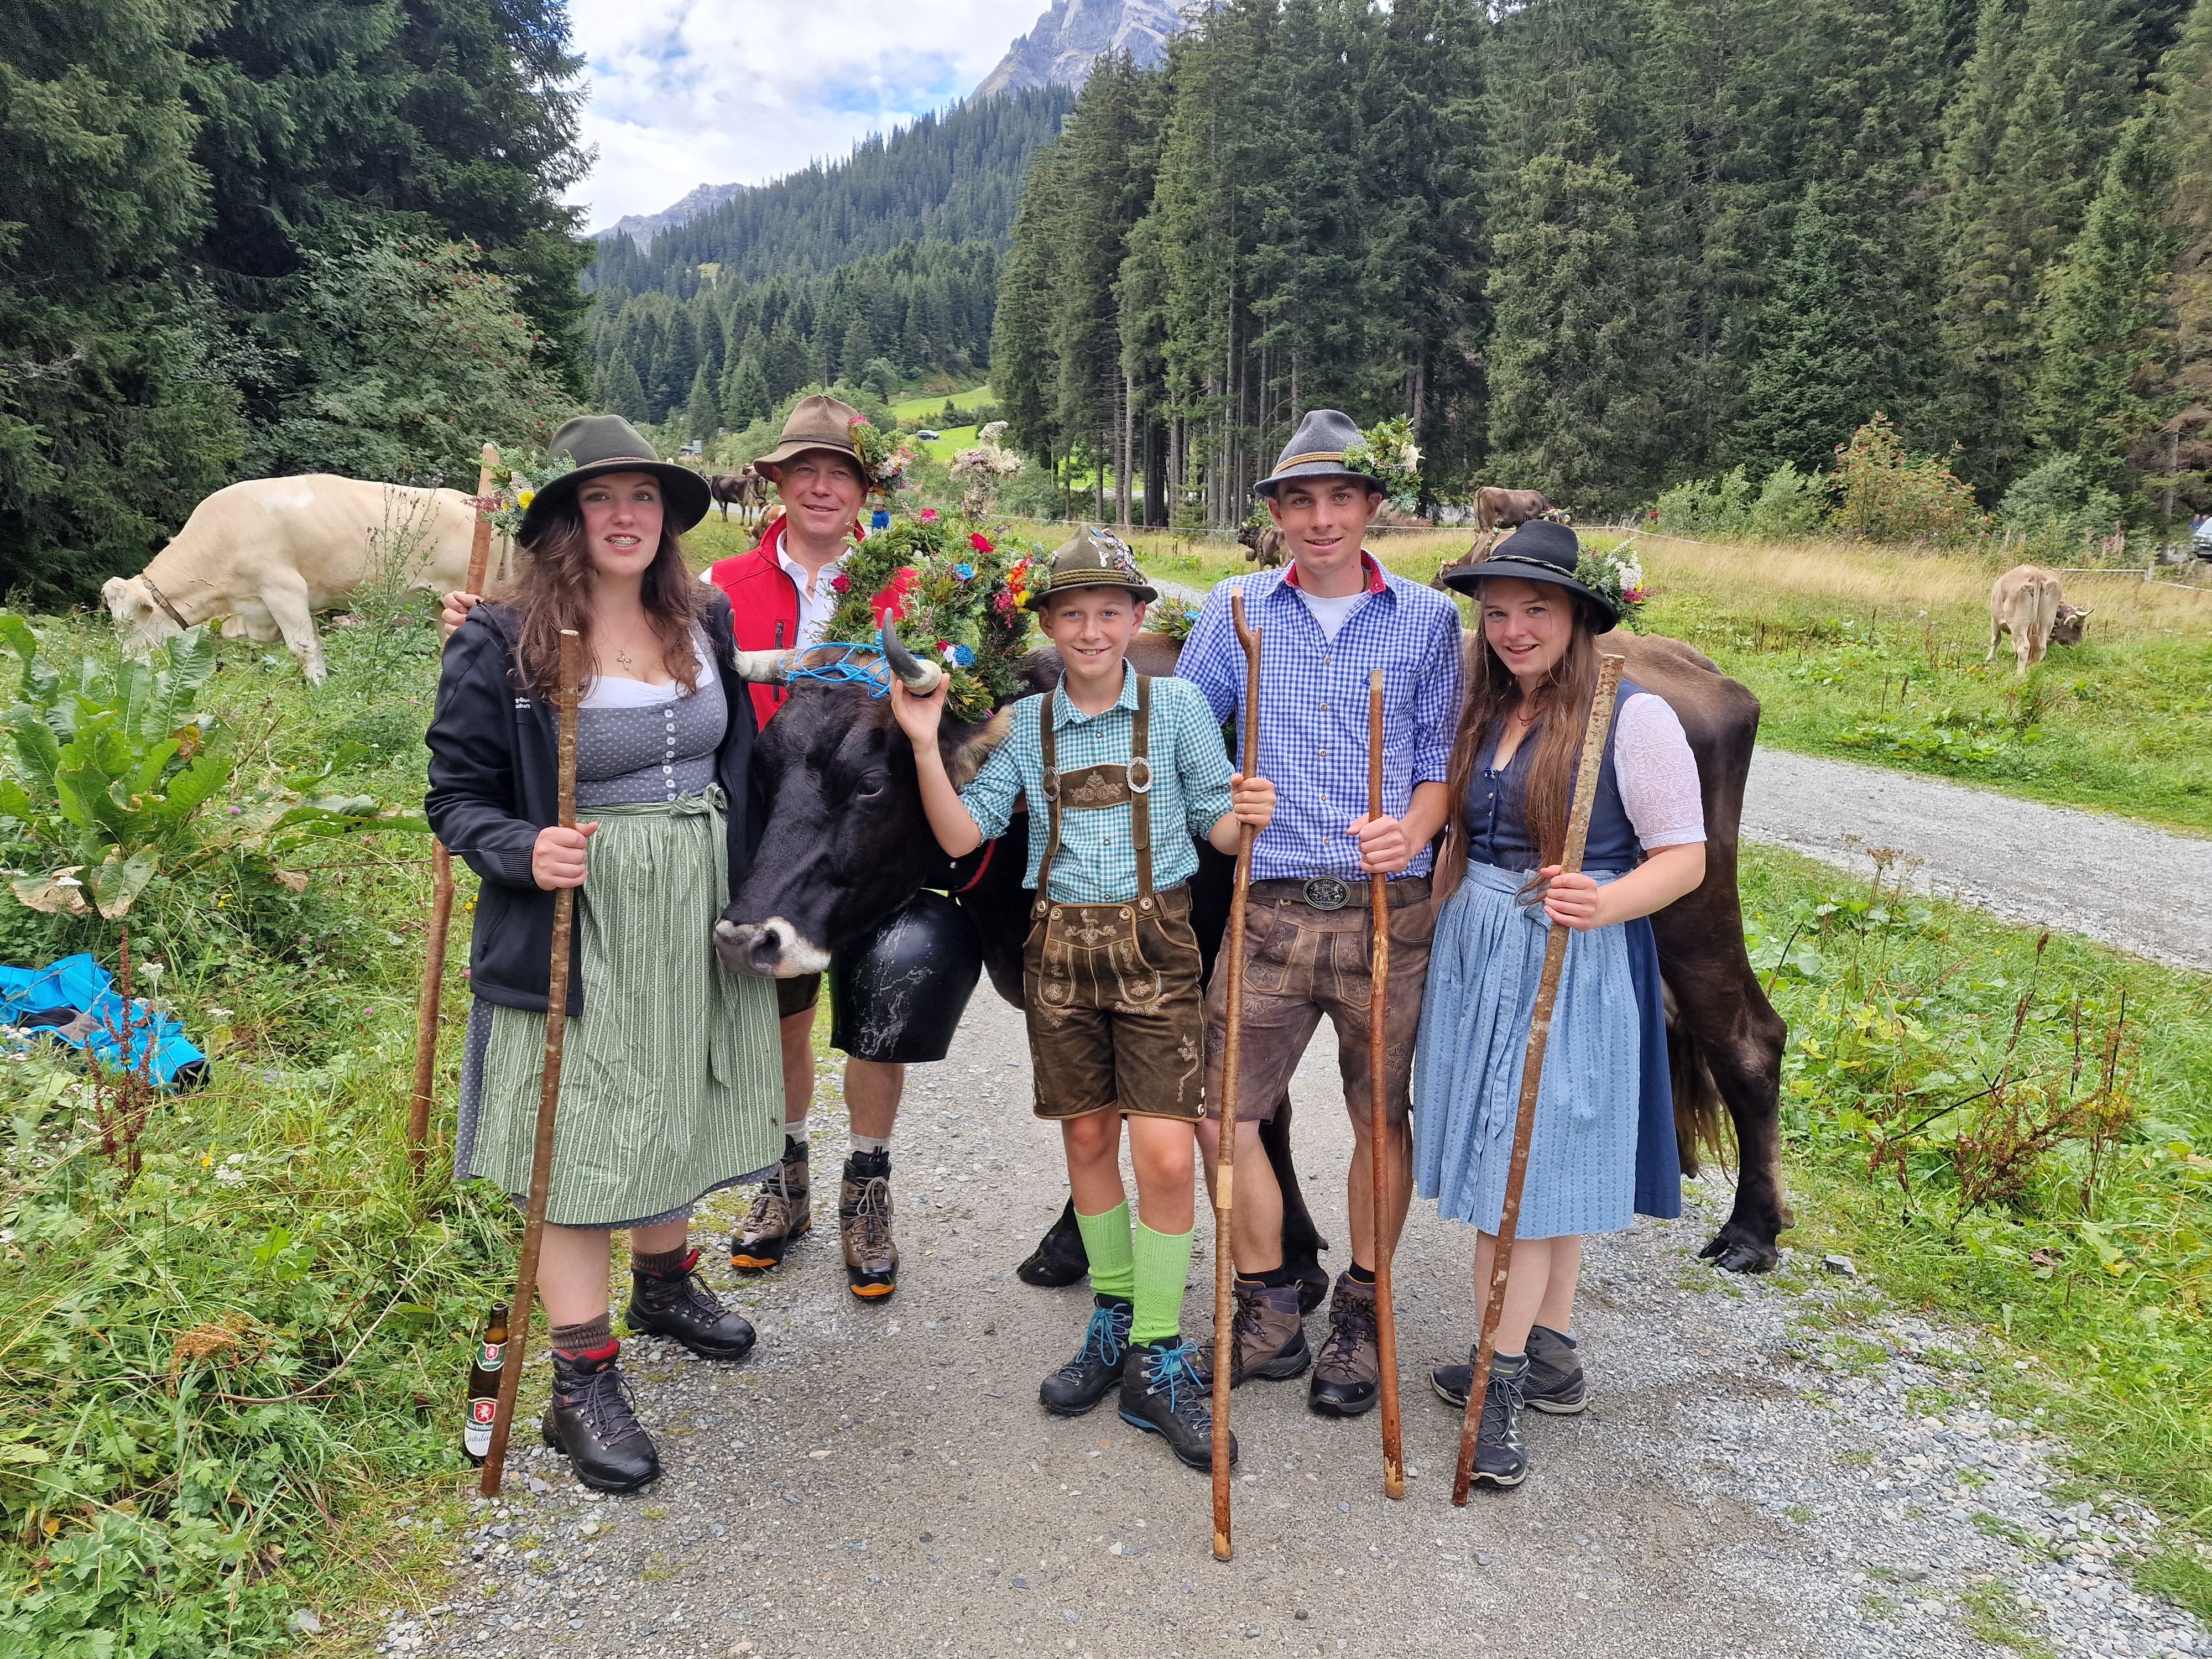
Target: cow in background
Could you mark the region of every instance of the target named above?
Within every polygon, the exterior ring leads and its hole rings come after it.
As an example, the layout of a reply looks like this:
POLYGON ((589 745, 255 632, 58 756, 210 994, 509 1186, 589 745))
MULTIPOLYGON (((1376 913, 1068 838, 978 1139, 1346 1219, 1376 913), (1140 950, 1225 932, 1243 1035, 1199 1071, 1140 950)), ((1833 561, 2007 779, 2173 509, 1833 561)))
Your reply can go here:
POLYGON ((741 522, 750 519, 757 509, 765 507, 769 491, 767 483, 749 463, 735 473, 710 474, 708 481, 712 500, 720 507, 722 520, 727 521, 730 506, 738 507, 741 522))
MULTIPOLYGON (((471 498, 457 490, 420 489, 323 473, 243 481, 215 492, 199 502, 176 536, 136 576, 112 578, 102 586, 101 599, 132 653, 142 654, 188 628, 227 618, 221 633, 268 642, 282 638, 310 682, 320 682, 328 673, 313 614, 338 605, 367 581, 442 592, 465 585, 477 515, 471 498)), ((504 582, 511 549, 502 538, 495 542, 489 577, 504 582)))
POLYGON ((1247 525, 1238 532, 1237 541, 1247 549, 1246 559, 1263 568, 1284 567, 1288 562, 1283 533, 1279 526, 1270 524, 1265 526, 1247 525))
POLYGON ((1485 485, 1476 489, 1474 503, 1476 528, 1481 532, 1512 527, 1544 517, 1554 509, 1540 491, 1509 489, 1485 485))
POLYGON ((1994 584, 1990 598, 1991 638, 1984 662, 1992 660, 2001 638, 2010 635, 2016 659, 2016 674, 2024 677, 2032 666, 2042 660, 2050 644, 2078 645, 2090 608, 2077 609, 2063 603, 2062 581, 2054 571, 2025 563, 2005 572, 1994 584))

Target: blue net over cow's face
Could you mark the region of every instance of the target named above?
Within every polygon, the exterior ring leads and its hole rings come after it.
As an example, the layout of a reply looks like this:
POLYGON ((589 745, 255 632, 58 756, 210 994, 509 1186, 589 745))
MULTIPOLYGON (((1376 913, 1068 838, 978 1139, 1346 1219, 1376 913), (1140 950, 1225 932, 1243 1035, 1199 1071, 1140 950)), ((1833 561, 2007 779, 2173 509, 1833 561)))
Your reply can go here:
MULTIPOLYGON (((831 951, 891 914, 949 866, 927 823, 909 743, 895 724, 887 699, 872 699, 858 686, 801 684, 763 730, 754 751, 753 771, 767 805, 766 830, 751 866, 714 932, 717 956, 730 970, 790 977, 824 969, 831 951)), ((947 722, 939 739, 956 786, 971 777, 1003 727, 1002 720, 987 727, 947 722)))

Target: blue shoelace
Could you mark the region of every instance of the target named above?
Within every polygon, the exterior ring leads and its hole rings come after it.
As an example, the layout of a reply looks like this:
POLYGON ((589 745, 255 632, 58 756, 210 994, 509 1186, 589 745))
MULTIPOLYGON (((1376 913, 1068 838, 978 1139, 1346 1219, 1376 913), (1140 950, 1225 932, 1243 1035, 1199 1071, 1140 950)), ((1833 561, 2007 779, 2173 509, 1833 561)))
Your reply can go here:
POLYGON ((1180 1391, 1187 1387, 1193 1393, 1192 1407, 1204 1404, 1209 1393, 1196 1372, 1191 1361, 1196 1349, 1185 1339, 1172 1348, 1161 1351, 1153 1363, 1152 1374, 1147 1387, 1147 1394, 1166 1393, 1170 1413, 1179 1413, 1186 1407, 1180 1391))
POLYGON ((1118 1365, 1126 1349, 1126 1340, 1121 1323, 1127 1316, 1117 1310, 1102 1306, 1094 1306, 1083 1345, 1074 1363, 1079 1365, 1095 1353, 1101 1364, 1110 1369, 1118 1365))

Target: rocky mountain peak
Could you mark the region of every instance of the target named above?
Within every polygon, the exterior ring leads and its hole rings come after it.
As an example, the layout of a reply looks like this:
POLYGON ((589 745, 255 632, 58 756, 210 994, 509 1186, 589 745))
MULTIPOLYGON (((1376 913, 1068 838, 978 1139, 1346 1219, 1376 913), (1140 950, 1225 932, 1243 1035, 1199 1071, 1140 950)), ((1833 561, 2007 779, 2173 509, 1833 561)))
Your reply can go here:
POLYGON ((1127 52, 1141 67, 1157 64, 1164 55, 1166 40, 1183 27, 1174 0, 1053 0, 1029 33, 1017 40, 993 72, 977 87, 975 96, 1055 84, 1080 88, 1097 58, 1113 52, 1127 52))

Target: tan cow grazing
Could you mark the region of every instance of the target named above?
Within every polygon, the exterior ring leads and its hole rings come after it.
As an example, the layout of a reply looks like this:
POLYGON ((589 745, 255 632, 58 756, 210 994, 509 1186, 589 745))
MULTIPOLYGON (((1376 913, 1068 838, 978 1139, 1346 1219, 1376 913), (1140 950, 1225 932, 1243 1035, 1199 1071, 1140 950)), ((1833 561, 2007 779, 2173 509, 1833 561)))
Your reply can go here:
MULTIPOLYGON (((470 497, 453 489, 424 489, 321 473, 243 481, 209 495, 139 575, 106 581, 101 597, 131 651, 143 652, 191 627, 228 618, 222 632, 266 642, 282 639, 312 683, 324 680, 328 671, 313 622, 313 612, 338 605, 383 564, 388 580, 436 592, 465 584, 476 517, 470 497)), ((490 579, 505 580, 509 550, 502 538, 494 539, 490 579)))
POLYGON ((2050 644, 2079 644, 2090 608, 2077 609, 2063 603, 2062 582, 2056 572, 2025 563, 2005 572, 1994 584, 1990 598, 1991 640, 1984 661, 1992 660, 2000 639, 2010 634, 2016 659, 2016 674, 2024 677, 2033 665, 2042 660, 2050 644))
POLYGON ((1474 504, 1477 531, 1511 527, 1541 518, 1552 510, 1552 505, 1540 492, 1534 490, 1516 490, 1486 486, 1476 489, 1474 504))

